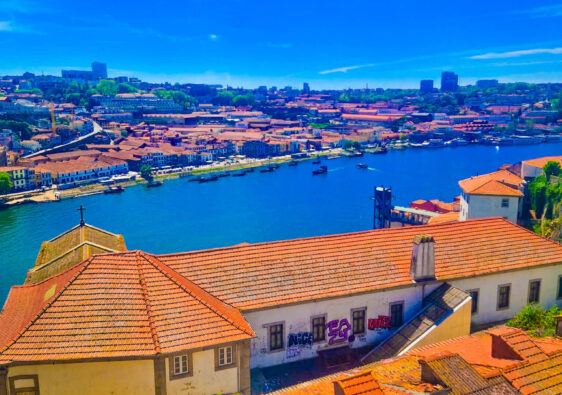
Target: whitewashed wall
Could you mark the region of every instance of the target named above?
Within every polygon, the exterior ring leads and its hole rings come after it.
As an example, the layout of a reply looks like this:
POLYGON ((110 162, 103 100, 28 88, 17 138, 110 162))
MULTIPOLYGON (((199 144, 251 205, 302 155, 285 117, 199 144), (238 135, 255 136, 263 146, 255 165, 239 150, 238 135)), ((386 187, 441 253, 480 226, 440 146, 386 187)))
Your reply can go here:
POLYGON ((519 204, 520 198, 518 197, 495 196, 483 195, 469 195, 469 201, 467 202, 464 195, 461 195, 461 207, 460 220, 464 220, 489 217, 495 217, 500 216, 506 218, 513 223, 517 223, 517 221, 519 210, 519 204), (501 204, 504 198, 509 200, 509 207, 502 207, 501 204))
MULTIPOLYGON (((392 332, 388 329, 368 330, 368 319, 376 318, 380 315, 390 316, 390 303, 404 301, 404 322, 419 312, 422 305, 422 284, 413 284, 408 287, 389 289, 372 293, 304 303, 251 312, 244 312, 245 317, 257 335, 251 342, 251 368, 265 367, 317 357, 317 351, 343 345, 328 346, 328 335, 325 341, 308 346, 287 348, 289 333, 312 332, 311 317, 326 314, 326 322, 336 319, 347 318, 352 325, 352 309, 366 307, 366 333, 358 336, 350 346, 359 347, 377 343, 387 337, 392 332), (268 323, 284 323, 284 348, 276 351, 268 351, 268 323)), ((451 285, 464 290, 479 289, 478 313, 472 316, 472 323, 477 325, 501 321, 511 318, 527 303, 529 280, 541 279, 540 303, 548 307, 558 302, 562 306, 562 300, 556 300, 558 283, 558 276, 562 275, 562 264, 515 271, 450 281, 451 285), (508 309, 497 310, 498 285, 511 283, 510 305, 508 309)), ((425 295, 427 295, 443 282, 434 282, 425 284, 425 295)))

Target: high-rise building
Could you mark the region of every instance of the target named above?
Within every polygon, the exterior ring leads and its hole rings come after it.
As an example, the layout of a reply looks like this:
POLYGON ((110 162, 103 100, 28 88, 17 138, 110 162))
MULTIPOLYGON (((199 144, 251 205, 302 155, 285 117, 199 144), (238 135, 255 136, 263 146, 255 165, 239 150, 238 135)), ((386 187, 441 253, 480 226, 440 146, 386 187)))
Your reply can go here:
POLYGON ((498 86, 499 83, 498 80, 494 79, 487 79, 483 80, 479 80, 476 82, 477 88, 481 89, 485 89, 498 86))
POLYGON ((420 83, 420 92, 423 93, 428 93, 433 91, 433 87, 434 81, 432 80, 421 80, 420 83))
POLYGON ((441 90, 444 91, 449 91, 453 92, 458 90, 458 75, 453 72, 444 72, 442 73, 441 84, 441 90))
POLYGON ((310 88, 308 83, 306 82, 304 82, 303 85, 303 93, 305 94, 309 94, 310 92, 310 88))
POLYGON ((97 62, 93 62, 91 66, 92 68, 92 74, 95 80, 96 79, 102 79, 107 78, 107 66, 105 63, 97 62))

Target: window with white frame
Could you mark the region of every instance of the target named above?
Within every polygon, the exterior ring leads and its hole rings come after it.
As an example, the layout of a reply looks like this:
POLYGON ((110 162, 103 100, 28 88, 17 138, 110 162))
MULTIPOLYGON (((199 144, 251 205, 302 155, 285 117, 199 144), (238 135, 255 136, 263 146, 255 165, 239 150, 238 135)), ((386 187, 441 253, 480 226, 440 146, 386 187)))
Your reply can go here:
POLYGON ((180 355, 174 356, 174 361, 173 374, 176 375, 184 374, 189 372, 189 365, 188 361, 189 361, 187 353, 182 355, 180 355))
POLYGON ((218 353, 218 365, 220 366, 224 366, 231 365, 233 362, 233 351, 232 346, 226 346, 228 347, 223 347, 219 348, 218 353))

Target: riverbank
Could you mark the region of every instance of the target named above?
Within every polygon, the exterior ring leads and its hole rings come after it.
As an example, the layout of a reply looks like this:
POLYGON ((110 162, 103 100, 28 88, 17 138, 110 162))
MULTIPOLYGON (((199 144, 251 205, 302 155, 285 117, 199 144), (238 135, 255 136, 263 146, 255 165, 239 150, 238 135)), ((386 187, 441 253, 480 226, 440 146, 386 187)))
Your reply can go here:
MULTIPOLYGON (((315 159, 319 157, 323 158, 327 156, 346 156, 344 149, 337 148, 328 150, 316 152, 311 156, 303 158, 293 158, 289 155, 266 159, 245 159, 235 164, 227 165, 220 163, 199 166, 190 171, 183 171, 174 173, 160 174, 157 172, 153 175, 155 181, 164 181, 170 179, 185 178, 193 176, 198 176, 207 174, 238 171, 253 168, 257 168, 273 164, 282 164, 294 161, 301 162, 315 159)), ((3 203, 6 207, 30 203, 42 203, 55 202, 60 200, 76 198, 99 194, 103 194, 107 190, 108 186, 97 183, 62 190, 56 190, 52 189, 45 191, 27 193, 25 197, 10 199, 3 203)), ((138 185, 146 185, 148 181, 140 177, 134 180, 112 184, 126 188, 138 185)))

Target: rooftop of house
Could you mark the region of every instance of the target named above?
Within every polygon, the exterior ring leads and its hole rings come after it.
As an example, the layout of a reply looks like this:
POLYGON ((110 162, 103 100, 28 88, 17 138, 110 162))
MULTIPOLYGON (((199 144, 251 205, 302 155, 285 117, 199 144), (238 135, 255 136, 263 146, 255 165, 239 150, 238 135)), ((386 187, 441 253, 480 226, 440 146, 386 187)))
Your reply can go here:
POLYGON ((479 195, 510 196, 521 197, 525 195, 520 191, 520 186, 524 181, 523 179, 507 170, 503 169, 495 172, 469 178, 459 181, 459 185, 464 192, 468 194, 479 195))
POLYGON ((542 168, 550 161, 554 161, 560 163, 562 166, 562 156, 550 156, 546 157, 538 158, 534 159, 526 160, 522 162, 523 164, 535 167, 543 169, 542 168))
POLYGON ((547 340, 532 338, 519 328, 499 327, 492 330, 461 337, 430 345, 411 351, 404 356, 385 360, 349 370, 336 373, 273 392, 277 395, 318 394, 349 394, 401 394, 424 393, 443 390, 447 393, 459 395, 463 394, 562 394, 562 339, 551 338, 547 340), (533 350, 529 356, 521 350, 533 350), (548 343, 549 347, 544 347, 543 343, 548 343))
POLYGON ((543 238, 502 218, 486 218, 459 222, 400 228, 394 228, 263 243, 165 255, 159 255, 160 260, 222 300, 242 310, 249 310, 379 290, 411 284, 412 279, 409 274, 414 236, 421 234, 431 234, 435 241, 435 276, 441 281, 508 270, 562 262, 562 245, 543 238))
POLYGON ((238 310, 222 302, 162 263, 152 255, 137 251, 121 253, 96 255, 61 273, 37 284, 18 286, 12 288, 0 317, 0 364, 27 361, 50 361, 94 358, 147 357, 248 339, 256 336, 238 310))

